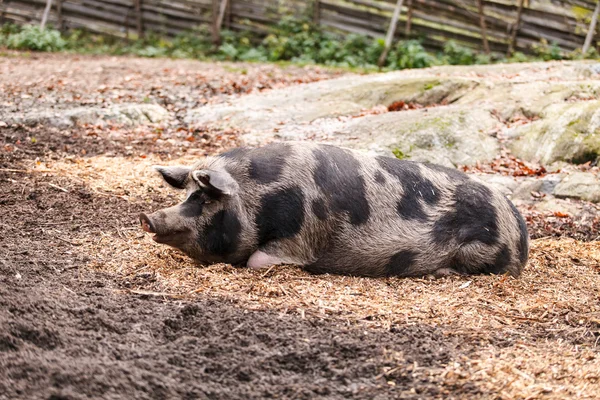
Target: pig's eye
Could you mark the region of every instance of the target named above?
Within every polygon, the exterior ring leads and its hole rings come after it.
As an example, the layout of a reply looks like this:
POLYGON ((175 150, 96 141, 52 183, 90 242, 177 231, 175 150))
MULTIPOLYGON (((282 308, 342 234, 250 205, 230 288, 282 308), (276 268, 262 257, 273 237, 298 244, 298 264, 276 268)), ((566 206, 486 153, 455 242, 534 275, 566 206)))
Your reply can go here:
POLYGON ((212 202, 212 200, 206 199, 203 201, 203 204, 211 204, 212 202))
POLYGON ((206 202, 206 198, 201 191, 194 191, 186 200, 186 201, 192 203, 205 204, 206 202))

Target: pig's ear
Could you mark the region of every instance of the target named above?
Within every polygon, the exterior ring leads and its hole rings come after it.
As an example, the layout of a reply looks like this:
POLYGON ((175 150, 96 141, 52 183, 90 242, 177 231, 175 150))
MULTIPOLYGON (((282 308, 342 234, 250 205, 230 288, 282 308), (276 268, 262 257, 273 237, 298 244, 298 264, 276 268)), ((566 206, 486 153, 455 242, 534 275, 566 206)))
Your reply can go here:
POLYGON ((233 177, 227 171, 203 170, 197 170, 192 173, 193 179, 203 188, 207 191, 209 195, 214 195, 218 196, 223 195, 233 195, 238 192, 239 186, 233 177))
POLYGON ((171 186, 178 189, 184 189, 188 175, 192 168, 181 166, 160 166, 156 165, 152 167, 160 173, 164 180, 171 186))

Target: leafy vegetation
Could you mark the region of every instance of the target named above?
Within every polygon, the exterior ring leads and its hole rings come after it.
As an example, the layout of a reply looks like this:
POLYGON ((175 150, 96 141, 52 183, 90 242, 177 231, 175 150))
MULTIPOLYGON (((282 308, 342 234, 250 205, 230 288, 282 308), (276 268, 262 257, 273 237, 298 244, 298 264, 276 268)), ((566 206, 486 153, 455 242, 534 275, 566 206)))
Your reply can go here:
POLYGON ((4 43, 8 48, 22 50, 47 51, 58 51, 64 49, 66 45, 66 41, 61 36, 60 32, 52 29, 41 29, 39 26, 29 25, 20 28, 15 25, 5 25, 2 29, 2 39, 0 43, 4 43))
MULTIPOLYGON (((204 27, 168 39, 151 33, 142 39, 130 40, 99 35, 77 30, 64 35, 53 29, 42 29, 32 25, 20 27, 10 24, 2 26, 0 30, 0 45, 12 49, 43 51, 67 51, 100 54, 132 54, 144 57, 163 57, 270 62, 285 61, 304 64, 321 64, 349 68, 376 69, 377 61, 384 47, 383 39, 373 39, 363 35, 351 34, 344 37, 327 32, 306 20, 288 17, 271 27, 267 35, 261 38, 247 32, 222 31, 220 46, 211 44, 209 32, 204 27)), ((425 50, 420 41, 415 39, 398 42, 389 52, 384 69, 390 70, 412 68, 422 68, 438 65, 462 65, 485 64, 497 62, 523 62, 527 61, 590 58, 598 58, 595 48, 584 56, 579 52, 566 54, 555 44, 549 44, 543 40, 532 48, 534 56, 528 56, 518 52, 508 59, 497 54, 489 55, 479 53, 454 41, 448 41, 440 52, 435 54, 425 50)))

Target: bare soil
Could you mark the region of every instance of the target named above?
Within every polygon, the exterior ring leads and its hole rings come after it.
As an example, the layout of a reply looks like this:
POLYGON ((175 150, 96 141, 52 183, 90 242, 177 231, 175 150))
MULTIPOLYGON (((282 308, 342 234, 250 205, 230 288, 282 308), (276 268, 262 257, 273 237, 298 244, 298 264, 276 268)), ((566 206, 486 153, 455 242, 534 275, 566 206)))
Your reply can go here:
MULTIPOLYGON (((597 231, 561 224, 562 219, 528 218, 533 237, 530 263, 520 280, 502 276, 439 279, 372 279, 308 274, 294 267, 278 267, 258 272, 226 265, 198 266, 177 252, 154 244, 139 228, 135 215, 177 202, 180 194, 166 188, 148 167, 156 162, 184 163, 237 145, 237 132, 202 130, 180 126, 104 127, 86 126, 61 131, 50 127, 3 126, 0 135, 0 399, 21 399, 320 398, 457 398, 511 399, 516 398, 597 398, 600 391, 600 248, 597 231)), ((30 75, 30 93, 38 93, 39 85, 63 75, 89 77, 90 84, 59 92, 55 99, 60 108, 73 91, 85 99, 101 85, 123 79, 144 89, 150 80, 168 80, 176 70, 183 81, 196 82, 198 71, 227 88, 246 71, 261 86, 273 85, 272 76, 287 76, 284 85, 338 75, 322 70, 253 65, 235 65, 104 57, 38 56, 34 59, 16 55, 0 59, 0 86, 13 88, 13 93, 3 91, 1 103, 27 108, 17 94, 30 75)), ((181 85, 162 81, 163 90, 176 97, 181 85)), ((206 95, 208 101, 225 101, 218 95, 206 95)), ((147 97, 141 88, 135 96, 147 97)))

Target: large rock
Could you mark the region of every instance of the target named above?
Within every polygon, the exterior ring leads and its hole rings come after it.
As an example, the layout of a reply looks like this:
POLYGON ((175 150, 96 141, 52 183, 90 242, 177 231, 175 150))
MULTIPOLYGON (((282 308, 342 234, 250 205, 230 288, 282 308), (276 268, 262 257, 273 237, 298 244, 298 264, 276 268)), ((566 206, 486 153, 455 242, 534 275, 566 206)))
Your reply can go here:
POLYGON ((428 161, 450 166, 461 164, 470 164, 491 159, 498 151, 498 142, 487 134, 497 123, 488 109, 474 109, 470 107, 438 107, 425 110, 413 110, 355 117, 361 112, 379 105, 388 105, 400 101, 427 106, 453 102, 478 86, 476 81, 462 78, 406 77, 401 72, 361 77, 351 77, 288 88, 267 93, 247 96, 225 104, 199 108, 188 113, 185 121, 191 124, 210 125, 222 127, 232 126, 246 130, 242 140, 249 145, 258 145, 273 139, 290 140, 320 139, 348 147, 420 161, 428 161))
POLYGON ((188 112, 185 121, 191 124, 210 125, 220 128, 234 127, 246 132, 241 139, 249 145, 257 145, 273 140, 322 140, 377 153, 395 154, 403 158, 432 161, 447 165, 466 164, 489 160, 499 148, 498 141, 489 133, 500 133, 516 141, 511 146, 515 154, 523 158, 548 163, 560 160, 581 162, 597 157, 598 140, 595 132, 598 118, 594 99, 600 95, 599 63, 583 62, 565 62, 461 67, 440 67, 361 76, 350 76, 241 97, 224 104, 206 106, 188 112), (450 106, 430 108, 428 112, 412 111, 375 115, 364 110, 377 106, 384 108, 396 101, 412 102, 427 106, 446 104, 450 106), (524 117, 540 120, 515 129, 511 121, 524 117))
POLYGON ((549 174, 541 178, 535 177, 521 178, 517 187, 513 189, 512 197, 513 199, 518 198, 526 200, 531 198, 533 193, 538 193, 546 195, 552 195, 556 187, 566 175, 564 174, 549 174))
MULTIPOLYGON (((495 188, 505 195, 511 198, 514 198, 514 192, 520 185, 524 183, 522 178, 517 178, 515 177, 496 174, 476 174, 477 178, 485 182, 489 185, 495 188)), ((528 199, 531 196, 527 196, 528 199)))
POLYGON ((103 109, 80 109, 72 111, 66 114, 75 124, 96 123, 100 121, 119 123, 126 125, 133 125, 162 122, 169 119, 169 112, 164 108, 155 104, 122 104, 103 109))
MULTIPOLYGON (((565 161, 580 162, 597 159, 600 147, 597 131, 600 124, 600 68, 598 62, 553 62, 504 65, 468 66, 449 66, 366 75, 354 75, 233 98, 224 103, 207 105, 187 112, 184 123, 222 128, 233 127, 243 132, 242 141, 252 146, 275 140, 319 140, 380 154, 394 154, 401 158, 434 162, 450 166, 488 161, 496 155, 500 146, 499 139, 508 138, 507 145, 521 158, 546 164, 565 161), (387 112, 388 106, 397 101, 420 104, 428 109, 387 112)), ((68 110, 32 110, 26 116, 0 115, 0 121, 9 122, 43 123, 66 126, 85 123, 96 124, 106 122, 133 125, 163 121, 169 117, 169 112, 156 104, 122 104, 107 108, 85 107, 68 110)))
POLYGON ((570 198, 584 200, 596 203, 600 202, 600 180, 596 174, 585 172, 576 172, 564 178, 554 189, 554 195, 559 198, 570 198))
POLYGON ((544 117, 547 107, 557 104, 564 104, 566 99, 572 102, 597 98, 600 91, 600 81, 594 80, 583 82, 579 80, 566 80, 562 81, 533 79, 529 76, 530 80, 518 80, 510 79, 498 80, 482 79, 479 86, 457 100, 457 104, 483 106, 487 105, 494 108, 498 116, 503 120, 510 121, 514 116, 521 115, 528 117, 544 117))
POLYGON ((309 123, 318 119, 357 114, 363 110, 379 105, 389 105, 397 101, 413 102, 425 105, 429 105, 445 101, 451 103, 479 84, 473 80, 461 78, 413 77, 408 78, 400 72, 384 74, 377 74, 357 77, 353 76, 285 88, 265 93, 251 94, 224 104, 203 107, 189 111, 184 121, 191 124, 224 126, 232 126, 260 133, 272 130, 283 124, 296 124, 309 123))
POLYGON ((358 149, 367 149, 377 154, 394 155, 399 158, 420 161, 431 162, 451 167, 474 164, 478 161, 487 161, 493 159, 498 152, 498 141, 487 133, 497 125, 497 121, 486 109, 470 109, 451 106, 373 115, 350 120, 342 127, 331 133, 330 140, 348 147, 358 149))
POLYGON ((554 104, 547 106, 541 115, 541 119, 523 127, 516 129, 514 133, 515 139, 510 146, 514 154, 526 160, 540 162, 544 164, 550 164, 557 161, 566 161, 576 163, 581 163, 598 160, 600 153, 600 100, 554 104))
POLYGON ((3 116, 3 121, 7 123, 15 123, 29 125, 33 125, 42 124, 64 128, 82 124, 102 124, 108 122, 130 126, 144 124, 161 122, 169 119, 170 115, 168 111, 159 105, 153 104, 118 104, 107 108, 91 107, 77 107, 72 109, 62 110, 33 110, 24 115, 9 115, 3 116))

